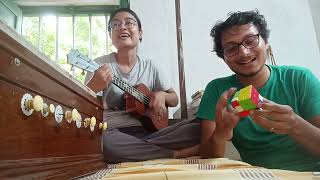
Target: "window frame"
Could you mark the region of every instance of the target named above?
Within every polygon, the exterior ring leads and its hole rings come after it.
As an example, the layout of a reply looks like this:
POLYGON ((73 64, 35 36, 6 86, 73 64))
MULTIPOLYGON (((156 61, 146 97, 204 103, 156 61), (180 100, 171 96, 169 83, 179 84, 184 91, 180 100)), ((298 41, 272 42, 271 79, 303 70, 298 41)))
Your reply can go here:
POLYGON ((57 62, 59 55, 58 49, 59 41, 59 31, 58 33, 59 25, 59 17, 63 17, 72 16, 72 30, 73 38, 72 47, 75 48, 75 16, 89 16, 89 53, 88 55, 91 59, 92 53, 92 29, 91 31, 92 23, 92 16, 101 15, 105 16, 106 30, 106 49, 105 53, 109 53, 108 46, 110 40, 108 34, 108 22, 111 12, 118 8, 120 6, 110 5, 103 5, 101 6, 40 6, 42 7, 36 6, 20 6, 22 12, 21 31, 21 35, 23 30, 23 21, 24 17, 39 17, 38 23, 39 21, 38 30, 38 39, 37 48, 40 49, 41 31, 42 25, 41 20, 42 22, 42 17, 48 14, 52 14, 52 15, 56 16, 56 46, 55 44, 56 50, 56 55, 54 61, 57 62))

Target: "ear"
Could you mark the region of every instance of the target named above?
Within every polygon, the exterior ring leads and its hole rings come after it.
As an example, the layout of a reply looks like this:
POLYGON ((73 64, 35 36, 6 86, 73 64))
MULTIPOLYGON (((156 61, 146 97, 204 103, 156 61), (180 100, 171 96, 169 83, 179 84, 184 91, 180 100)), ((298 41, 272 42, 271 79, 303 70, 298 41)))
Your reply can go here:
POLYGON ((139 40, 142 41, 142 37, 143 33, 142 28, 139 32, 139 40))
POLYGON ((265 43, 265 48, 267 53, 269 53, 270 45, 267 43, 265 43))
POLYGON ((272 50, 271 45, 268 44, 266 51, 267 52, 267 56, 270 60, 272 65, 277 65, 275 60, 274 55, 272 50))

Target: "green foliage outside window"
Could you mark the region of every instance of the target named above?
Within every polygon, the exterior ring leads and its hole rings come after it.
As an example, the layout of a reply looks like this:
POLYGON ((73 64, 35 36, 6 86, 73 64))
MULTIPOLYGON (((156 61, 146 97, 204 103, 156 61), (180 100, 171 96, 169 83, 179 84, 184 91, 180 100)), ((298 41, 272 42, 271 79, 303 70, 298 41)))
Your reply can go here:
POLYGON ((73 46, 81 52, 81 53, 89 56, 90 48, 91 50, 91 58, 96 58, 109 52, 112 46, 110 42, 107 43, 106 20, 105 16, 91 16, 91 49, 90 46, 90 26, 89 15, 83 15, 74 17, 74 30, 73 29, 72 20, 72 16, 59 16, 57 21, 57 16, 42 16, 40 21, 39 17, 23 17, 22 34, 31 44, 37 47, 52 60, 56 62, 65 70, 69 73, 74 75, 75 78, 84 84, 85 74, 82 70, 75 68, 74 72, 71 70, 71 66, 67 62, 67 54, 73 46), (58 22, 58 33, 56 32, 57 26, 55 26, 58 22), (56 47, 57 41, 58 39, 58 47, 56 47), (59 37, 55 37, 57 33, 59 37), (74 40, 73 37, 73 33, 74 32, 74 40))

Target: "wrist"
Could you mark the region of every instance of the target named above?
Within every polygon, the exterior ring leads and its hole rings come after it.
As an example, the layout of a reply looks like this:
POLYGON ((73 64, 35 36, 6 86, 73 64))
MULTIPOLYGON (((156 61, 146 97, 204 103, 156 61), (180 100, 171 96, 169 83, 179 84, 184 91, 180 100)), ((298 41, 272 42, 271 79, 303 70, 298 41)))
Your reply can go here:
POLYGON ((165 106, 167 103, 167 93, 163 91, 159 91, 158 94, 159 92, 161 99, 164 101, 162 101, 164 104, 165 106))
POLYGON ((87 87, 91 88, 90 89, 96 93, 97 93, 101 90, 99 90, 95 87, 94 82, 93 84, 90 80, 87 84, 87 87))
POLYGON ((308 121, 306 121, 299 116, 297 116, 297 117, 293 124, 291 128, 291 130, 289 134, 291 136, 299 136, 303 135, 303 130, 306 125, 306 122, 308 121))
POLYGON ((227 141, 226 138, 225 138, 217 133, 214 133, 212 137, 213 142, 216 144, 222 144, 226 142, 227 141))
POLYGON ((158 93, 160 93, 163 98, 166 99, 167 93, 163 91, 159 91, 158 93))

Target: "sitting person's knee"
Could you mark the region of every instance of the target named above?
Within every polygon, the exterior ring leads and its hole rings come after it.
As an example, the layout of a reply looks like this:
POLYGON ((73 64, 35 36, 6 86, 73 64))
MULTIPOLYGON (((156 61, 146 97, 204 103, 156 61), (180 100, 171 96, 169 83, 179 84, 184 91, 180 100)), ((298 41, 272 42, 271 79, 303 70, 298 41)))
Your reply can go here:
POLYGON ((117 145, 113 137, 115 133, 114 133, 112 129, 111 131, 105 131, 103 134, 103 152, 105 160, 106 161, 109 163, 117 163, 117 155, 118 157, 117 151, 119 151, 119 148, 118 150, 117 145))

